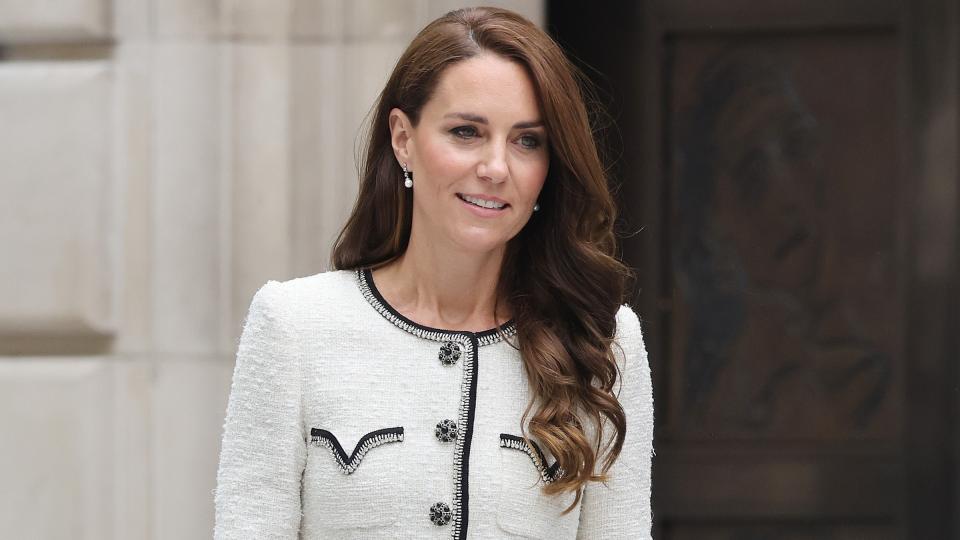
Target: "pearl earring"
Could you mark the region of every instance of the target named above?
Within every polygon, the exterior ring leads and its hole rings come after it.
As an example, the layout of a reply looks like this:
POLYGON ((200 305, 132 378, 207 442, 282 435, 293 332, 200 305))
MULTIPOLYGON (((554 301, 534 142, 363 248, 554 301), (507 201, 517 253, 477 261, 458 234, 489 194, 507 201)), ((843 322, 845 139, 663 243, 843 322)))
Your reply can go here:
POLYGON ((539 203, 538 202, 534 204, 533 210, 535 211, 539 211, 540 207, 539 203))
POLYGON ((405 162, 402 166, 404 175, 404 186, 407 188, 412 188, 413 184, 412 175, 409 171, 405 162))

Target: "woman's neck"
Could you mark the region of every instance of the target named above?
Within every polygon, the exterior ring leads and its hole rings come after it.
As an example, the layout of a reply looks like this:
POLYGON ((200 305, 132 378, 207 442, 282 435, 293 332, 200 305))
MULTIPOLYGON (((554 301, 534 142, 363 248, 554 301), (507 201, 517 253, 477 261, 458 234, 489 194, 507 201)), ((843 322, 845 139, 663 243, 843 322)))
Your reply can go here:
POLYGON ((503 300, 497 303, 497 288, 504 250, 485 254, 455 252, 439 248, 436 244, 416 241, 413 234, 406 251, 397 259, 373 272, 375 284, 388 303, 406 317, 420 324, 436 328, 475 331, 487 330, 505 322, 510 318, 509 308, 503 300), (498 316, 494 320, 495 303, 498 316))

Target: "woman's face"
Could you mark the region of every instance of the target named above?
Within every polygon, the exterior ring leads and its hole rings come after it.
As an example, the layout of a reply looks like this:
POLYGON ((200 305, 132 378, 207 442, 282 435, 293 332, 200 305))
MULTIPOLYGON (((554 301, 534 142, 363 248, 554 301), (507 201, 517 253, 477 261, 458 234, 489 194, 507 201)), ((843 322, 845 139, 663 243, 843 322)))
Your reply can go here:
POLYGON ((548 147, 537 95, 529 76, 521 65, 490 52, 448 66, 441 74, 434 92, 422 109, 419 124, 414 128, 399 108, 391 111, 390 123, 396 157, 408 165, 414 179, 412 235, 420 235, 432 245, 450 247, 457 251, 489 252, 500 249, 524 227, 530 217, 547 174, 549 161, 548 147))

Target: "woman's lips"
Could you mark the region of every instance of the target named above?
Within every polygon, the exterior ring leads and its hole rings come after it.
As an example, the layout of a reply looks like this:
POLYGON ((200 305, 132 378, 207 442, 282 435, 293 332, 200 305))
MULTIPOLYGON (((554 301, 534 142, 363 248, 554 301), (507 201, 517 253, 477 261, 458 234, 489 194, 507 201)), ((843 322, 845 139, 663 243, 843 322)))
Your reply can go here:
POLYGON ((458 193, 457 196, 458 200, 471 212, 476 216, 485 218, 496 217, 505 211, 510 206, 503 201, 494 197, 485 197, 477 195, 467 194, 462 194, 458 193), (476 205, 463 199, 461 195, 467 195, 476 198, 504 203, 504 206, 500 208, 489 208, 476 205))
MULTIPOLYGON (((481 202, 491 202, 503 207, 510 206, 507 202, 495 196, 489 195, 469 193, 457 193, 457 197, 472 203, 481 202), (475 201, 468 200, 466 199, 472 199, 475 201)), ((488 206, 481 204, 476 204, 479 206, 488 207, 488 206)))

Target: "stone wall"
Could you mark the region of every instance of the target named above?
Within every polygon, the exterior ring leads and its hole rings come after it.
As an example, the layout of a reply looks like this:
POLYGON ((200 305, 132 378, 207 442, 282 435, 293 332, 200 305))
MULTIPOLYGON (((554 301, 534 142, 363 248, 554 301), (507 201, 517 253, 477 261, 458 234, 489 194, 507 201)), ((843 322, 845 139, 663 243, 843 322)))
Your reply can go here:
MULTIPOLYGON (((450 0, 64 0, 55 3, 0 0, 0 297, 0 529, 5 537, 24 539, 210 538, 213 522, 212 500, 222 423, 240 328, 253 292, 268 279, 281 280, 325 270, 331 244, 353 202, 357 183, 356 151, 361 125, 393 63, 417 30, 434 17, 466 3, 450 0)), ((543 25, 543 0, 488 2, 515 9, 543 25)))

